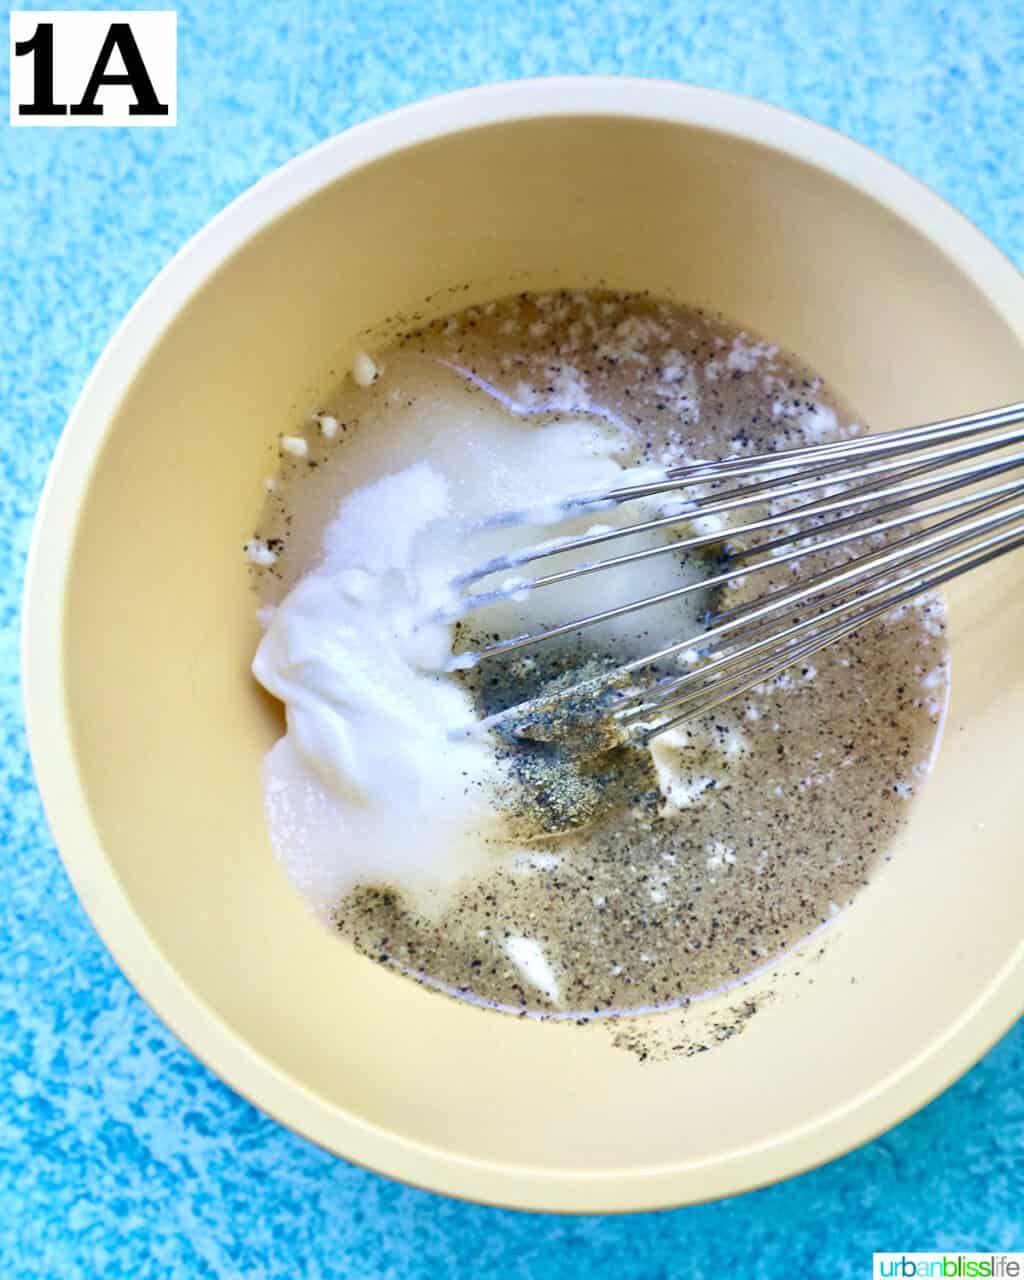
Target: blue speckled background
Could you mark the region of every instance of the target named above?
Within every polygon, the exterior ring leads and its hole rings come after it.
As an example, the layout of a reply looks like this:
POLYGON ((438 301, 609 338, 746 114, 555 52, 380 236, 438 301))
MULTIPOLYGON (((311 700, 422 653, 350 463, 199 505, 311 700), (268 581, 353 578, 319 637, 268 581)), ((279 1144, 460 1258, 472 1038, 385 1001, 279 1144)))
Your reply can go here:
POLYGON ((1020 0, 759 0, 665 3, 654 0, 483 0, 231 3, 179 5, 179 126, 171 130, 4 129, 0 155, 0 773, 0 1277, 309 1277, 603 1277, 868 1275, 872 1249, 1024 1250, 1024 1027, 1019 1026, 952 1090, 893 1132, 833 1165, 768 1190, 704 1207, 625 1219, 534 1217, 461 1204, 405 1188, 336 1160, 277 1127, 211 1076, 156 1021, 113 965, 77 903, 48 836, 25 750, 17 678, 17 611, 32 517, 51 452, 85 375, 126 309, 162 264, 217 210, 260 176, 312 143, 383 110, 455 87, 529 75, 598 72, 671 77, 757 96, 842 129, 901 164, 959 206, 1020 265, 1024 260, 1024 6, 1020 0))

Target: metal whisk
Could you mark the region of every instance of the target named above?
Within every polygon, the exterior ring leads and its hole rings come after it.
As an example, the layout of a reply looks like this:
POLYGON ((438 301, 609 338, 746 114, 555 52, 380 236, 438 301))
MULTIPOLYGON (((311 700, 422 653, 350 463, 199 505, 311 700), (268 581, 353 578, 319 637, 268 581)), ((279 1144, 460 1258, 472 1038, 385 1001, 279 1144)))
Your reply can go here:
MULTIPOLYGON (((720 568, 708 578, 533 633, 500 640, 454 660, 455 667, 475 666, 594 625, 783 566, 828 552, 825 565, 735 606, 708 612, 705 629, 607 672, 499 712, 485 723, 512 728, 554 703, 587 701, 613 720, 624 738, 642 741, 698 716, 776 676, 888 611, 1024 544, 1024 419, 1024 402, 1006 407, 897 431, 757 455, 681 465, 616 490, 567 498, 560 506, 566 518, 660 495, 680 494, 678 504, 659 517, 544 542, 493 559, 458 578, 459 616, 502 598, 638 563, 654 556, 721 547, 720 568), (630 552, 591 559, 487 592, 481 585, 490 575, 542 564, 548 556, 590 552, 627 536, 690 525, 696 518, 740 512, 756 509, 722 532, 697 533, 630 552)), ((493 527, 524 522, 523 513, 503 513, 487 523, 493 527)))

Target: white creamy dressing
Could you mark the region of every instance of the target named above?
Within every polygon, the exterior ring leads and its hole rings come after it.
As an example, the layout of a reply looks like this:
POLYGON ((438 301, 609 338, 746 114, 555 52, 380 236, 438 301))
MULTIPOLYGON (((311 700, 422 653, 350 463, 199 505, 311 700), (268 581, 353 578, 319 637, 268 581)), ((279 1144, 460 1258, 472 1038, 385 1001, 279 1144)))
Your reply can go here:
MULTIPOLYGON (((506 769, 487 734, 463 738, 451 732, 477 719, 470 696, 444 668, 452 656, 453 627, 431 615, 452 603, 451 579, 477 565, 540 540, 647 519, 662 510, 652 498, 566 520, 556 504, 568 495, 596 492, 649 476, 627 466, 634 439, 622 426, 584 419, 537 425, 453 379, 451 392, 420 411, 383 411, 359 438, 353 469, 359 485, 344 495, 322 535, 320 560, 268 615, 266 631, 253 662, 254 675, 286 708, 287 731, 266 758, 264 780, 271 833, 286 870, 315 910, 324 917, 346 893, 360 885, 389 885, 408 891, 425 914, 439 912, 461 878, 524 853, 506 838, 496 796, 506 769), (497 511, 530 510, 532 525, 480 530, 479 522, 497 511)), ((508 594, 474 616, 487 634, 518 635, 700 579, 699 570, 669 553, 633 566, 530 592, 520 586, 531 565, 485 583, 508 594)), ((626 659, 697 633, 701 592, 684 601, 598 625, 590 636, 626 659)), ((519 938, 506 952, 528 980, 555 1001, 558 987, 535 942, 519 938)), ((633 535, 595 549, 590 559, 663 543, 671 534, 633 535)), ((679 803, 678 785, 662 757, 658 770, 668 802, 679 803)), ((543 561, 541 573, 581 560, 570 553, 543 561)))

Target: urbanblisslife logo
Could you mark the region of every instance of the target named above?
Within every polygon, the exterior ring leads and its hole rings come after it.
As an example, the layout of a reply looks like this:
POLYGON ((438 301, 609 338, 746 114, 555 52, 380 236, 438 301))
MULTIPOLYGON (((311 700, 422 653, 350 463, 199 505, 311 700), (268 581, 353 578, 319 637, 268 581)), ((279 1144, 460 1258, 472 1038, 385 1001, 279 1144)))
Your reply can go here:
POLYGON ((966 1280, 974 1277, 1011 1278, 1024 1280, 1024 1253, 1001 1254, 997 1253, 875 1253, 872 1276, 876 1278, 902 1278, 933 1277, 948 1280, 966 1280))

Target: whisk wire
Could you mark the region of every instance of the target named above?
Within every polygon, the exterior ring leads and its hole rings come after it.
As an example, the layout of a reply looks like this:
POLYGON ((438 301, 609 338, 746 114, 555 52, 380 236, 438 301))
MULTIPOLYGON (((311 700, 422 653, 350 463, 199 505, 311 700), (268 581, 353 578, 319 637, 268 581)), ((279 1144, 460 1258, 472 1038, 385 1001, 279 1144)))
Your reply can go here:
MULTIPOLYGON (((726 652, 683 674, 661 687, 663 691, 677 689, 766 650, 774 650, 779 645, 855 608, 861 609, 870 601, 916 580, 921 574, 906 574, 894 580, 885 578, 885 564, 855 583, 849 573, 836 578, 843 583, 839 591, 831 591, 827 598, 835 603, 803 620, 798 620, 781 632, 774 630, 763 640, 747 640, 743 647, 732 652, 726 652), (865 592, 861 588, 880 578, 884 580, 865 592)), ((943 539, 933 539, 915 546, 909 554, 885 557, 886 563, 905 568, 929 557, 936 548, 953 548, 985 529, 1018 520, 1024 515, 1023 503, 1012 514, 976 522, 976 527, 943 539)), ((781 609, 769 602, 753 610, 757 623, 767 623, 774 629, 803 603, 835 585, 832 581, 809 585, 798 592, 790 593, 786 608, 781 609)), ((749 620, 745 617, 731 619, 690 640, 691 645, 696 641, 706 644, 711 638, 724 636, 736 631, 749 620)), ((938 568, 971 554, 976 548, 968 548, 935 563, 932 568, 938 568)), ((659 694, 659 686, 649 692, 625 695, 624 702, 659 694)), ((1013 536, 1018 530, 1012 529, 999 536, 998 541, 1013 536)))
MULTIPOLYGON (((681 500, 663 515, 536 545, 494 559, 461 577, 459 586, 471 586, 492 574, 631 536, 680 530, 682 537, 516 581, 513 591, 529 591, 639 564, 655 555, 696 553, 717 545, 726 564, 699 581, 606 608, 575 620, 495 642, 457 660, 460 666, 471 665, 702 592, 720 591, 753 575, 798 571, 805 558, 811 557, 812 571, 736 605, 708 613, 704 630, 564 689, 523 702, 489 718, 487 725, 511 722, 569 696, 603 696, 622 731, 644 741, 749 690, 913 598, 1024 545, 1024 476, 981 487, 982 483, 1024 468, 1024 451, 989 457, 1024 443, 1024 403, 884 434, 744 457, 687 464, 664 471, 663 477, 565 502, 567 512, 681 492, 681 500), (692 522, 760 506, 768 512, 727 528, 701 532, 692 522), (636 686, 635 673, 683 661, 689 669, 636 686)), ((461 603, 465 613, 512 592, 502 590, 470 594, 461 603)))
MULTIPOLYGON (((1016 530, 992 539, 988 550, 950 568, 946 572, 919 579, 895 596, 887 598, 865 610, 855 618, 818 633, 803 644, 787 650, 773 662, 767 661, 745 671, 739 681, 733 683, 723 692, 713 683, 711 697, 695 697, 686 710, 653 726, 643 726, 639 738, 646 740, 708 712, 759 685, 779 676, 796 663, 851 635, 867 623, 905 603, 937 589, 949 581, 1024 545, 1024 530, 1016 530)), ((662 703, 661 710, 678 703, 662 703)))

